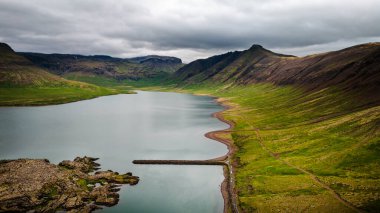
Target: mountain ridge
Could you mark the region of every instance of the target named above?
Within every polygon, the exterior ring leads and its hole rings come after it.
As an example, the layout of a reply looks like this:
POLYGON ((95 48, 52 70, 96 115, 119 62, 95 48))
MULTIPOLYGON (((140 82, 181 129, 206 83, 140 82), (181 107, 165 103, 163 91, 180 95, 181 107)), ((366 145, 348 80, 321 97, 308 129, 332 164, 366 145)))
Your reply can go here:
POLYGON ((19 54, 27 58, 39 67, 47 69, 54 74, 62 76, 69 74, 93 75, 116 79, 120 80, 129 79, 135 80, 143 78, 151 78, 172 73, 176 71, 179 67, 183 66, 181 59, 173 57, 163 56, 147 56, 135 58, 118 58, 105 55, 94 55, 64 54, 55 53, 50 54, 27 52, 19 52, 19 54))
POLYGON ((179 58, 171 56, 167 56, 153 55, 146 55, 148 56, 143 56, 128 58, 126 58, 127 60, 139 63, 144 63, 150 60, 156 60, 164 62, 175 63, 182 63, 182 60, 179 58))
POLYGON ((271 83, 277 85, 293 85, 302 87, 308 90, 317 90, 329 87, 339 87, 343 90, 355 90, 376 101, 380 101, 380 95, 377 94, 380 88, 380 42, 372 43, 362 44, 335 51, 299 57, 275 53, 266 49, 259 45, 254 45, 249 49, 242 51, 229 52, 224 54, 213 56, 206 59, 196 60, 182 67, 174 74, 175 78, 188 84, 201 82, 224 83, 228 83, 238 85, 242 85, 258 83, 271 83))

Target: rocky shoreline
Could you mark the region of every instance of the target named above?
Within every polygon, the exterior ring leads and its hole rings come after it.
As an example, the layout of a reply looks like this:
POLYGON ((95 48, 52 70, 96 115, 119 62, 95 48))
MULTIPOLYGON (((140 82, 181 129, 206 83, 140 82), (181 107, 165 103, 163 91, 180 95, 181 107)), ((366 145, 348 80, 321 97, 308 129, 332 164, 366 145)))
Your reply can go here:
POLYGON ((0 212, 53 212, 61 210, 69 212, 91 212, 104 206, 112 206, 117 204, 119 200, 119 196, 120 184, 136 185, 140 178, 132 175, 132 173, 119 174, 110 170, 104 171, 98 171, 100 165, 95 162, 98 158, 84 157, 78 157, 71 161, 67 160, 63 161, 57 165, 51 163, 45 159, 28 159, 6 160, 0 161, 0 212))

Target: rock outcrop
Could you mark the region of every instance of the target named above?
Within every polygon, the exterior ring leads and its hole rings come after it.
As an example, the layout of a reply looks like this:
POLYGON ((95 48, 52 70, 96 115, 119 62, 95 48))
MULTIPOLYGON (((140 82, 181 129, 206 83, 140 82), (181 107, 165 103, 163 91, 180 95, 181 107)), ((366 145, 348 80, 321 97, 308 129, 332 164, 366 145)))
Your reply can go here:
POLYGON ((29 159, 7 160, 0 161, 0 212, 24 212, 28 211, 37 212, 53 212, 59 210, 64 210, 68 212, 90 212, 103 206, 112 206, 117 204, 119 200, 119 196, 120 184, 136 185, 140 179, 131 173, 121 174, 111 171, 98 171, 92 174, 94 171, 98 170, 100 165, 95 162, 97 158, 84 157, 82 158, 78 157, 71 161, 63 161, 57 165, 51 164, 47 159, 29 159))

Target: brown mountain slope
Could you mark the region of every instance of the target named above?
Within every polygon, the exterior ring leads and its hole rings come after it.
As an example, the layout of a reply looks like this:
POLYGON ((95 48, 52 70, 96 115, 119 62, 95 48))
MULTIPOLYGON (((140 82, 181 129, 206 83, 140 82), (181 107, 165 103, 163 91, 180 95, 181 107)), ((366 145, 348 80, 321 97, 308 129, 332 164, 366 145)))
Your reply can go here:
POLYGON ((278 85, 294 85, 303 87, 309 90, 320 89, 331 87, 338 87, 346 91, 355 91, 360 92, 362 96, 376 102, 380 101, 380 43, 369 43, 347 48, 342 50, 302 57, 297 57, 277 54, 265 49, 258 45, 253 45, 250 49, 240 52, 227 53, 223 55, 211 57, 207 59, 197 60, 179 69, 175 74, 176 78, 189 83, 200 82, 204 81, 209 82, 241 84, 246 84, 262 82, 269 82, 278 85), (199 66, 205 64, 210 66, 199 66))
POLYGON ((250 72, 254 72, 263 68, 265 68, 269 65, 277 63, 282 60, 290 58, 294 58, 294 56, 283 55, 272 52, 263 48, 259 45, 253 45, 250 49, 243 51, 237 51, 211 57, 210 58, 197 60, 179 69, 175 74, 177 78, 190 82, 196 79, 197 81, 213 80, 219 82, 234 82, 242 78, 250 72))
POLYGON ((270 66, 266 67, 265 72, 251 72, 244 78, 238 79, 242 82, 247 83, 258 81, 261 79, 278 84, 296 84, 303 85, 310 88, 323 88, 331 86, 339 85, 350 88, 378 86, 376 83, 380 83, 380 43, 375 43, 371 44, 366 44, 352 47, 338 51, 298 58, 288 58, 287 60, 283 60, 270 66))

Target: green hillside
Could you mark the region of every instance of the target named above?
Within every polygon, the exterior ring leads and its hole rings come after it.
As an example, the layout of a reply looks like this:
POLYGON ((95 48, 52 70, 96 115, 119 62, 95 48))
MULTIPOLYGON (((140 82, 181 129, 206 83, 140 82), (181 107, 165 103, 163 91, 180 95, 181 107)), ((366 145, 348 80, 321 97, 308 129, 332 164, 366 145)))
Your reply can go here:
POLYGON ((15 53, 7 44, 1 43, 0 46, 0 105, 4 106, 23 105, 36 105, 53 104, 69 102, 97 97, 97 96, 115 94, 121 92, 114 89, 108 89, 85 83, 68 80, 52 74, 34 65, 27 59, 15 53))
POLYGON ((349 95, 332 88, 313 92, 307 92, 302 89, 291 86, 276 86, 269 84, 258 84, 247 86, 231 86, 208 84, 186 86, 182 91, 212 95, 223 98, 225 102, 231 104, 233 108, 224 112, 225 118, 234 122, 236 126, 232 132, 228 132, 238 150, 233 159, 236 170, 237 191, 243 212, 251 212, 255 210, 262 212, 329 212, 354 212, 358 209, 378 213, 380 205, 380 142, 380 106, 362 107, 362 103, 358 102, 349 95), (336 197, 341 197, 342 201, 336 197))

